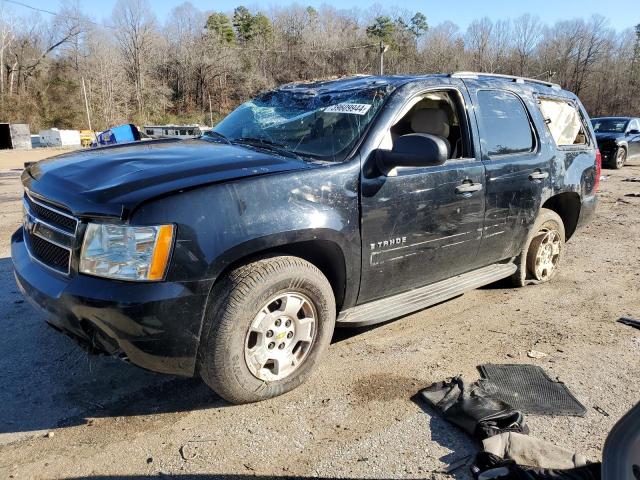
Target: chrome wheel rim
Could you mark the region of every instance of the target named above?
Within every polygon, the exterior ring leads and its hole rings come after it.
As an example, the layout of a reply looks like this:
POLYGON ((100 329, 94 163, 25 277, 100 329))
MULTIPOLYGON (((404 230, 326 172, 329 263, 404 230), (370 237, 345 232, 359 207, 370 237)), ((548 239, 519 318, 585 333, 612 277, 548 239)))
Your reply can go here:
POLYGON ((542 230, 539 234, 536 254, 534 258, 533 273, 537 280, 544 281, 549 279, 553 274, 560 258, 561 248, 561 237, 558 231, 554 230, 542 230))
POLYGON ((252 374, 257 378, 264 381, 274 381, 286 378, 299 368, 309 354, 315 339, 317 314, 315 307, 309 298, 297 292, 288 292, 279 294, 270 299, 259 311, 252 321, 246 336, 244 353, 247 366, 252 374))
POLYGON ((626 158, 626 154, 625 150, 621 148, 622 149, 619 149, 616 155, 616 159, 617 165, 619 167, 625 166, 624 165, 626 158))

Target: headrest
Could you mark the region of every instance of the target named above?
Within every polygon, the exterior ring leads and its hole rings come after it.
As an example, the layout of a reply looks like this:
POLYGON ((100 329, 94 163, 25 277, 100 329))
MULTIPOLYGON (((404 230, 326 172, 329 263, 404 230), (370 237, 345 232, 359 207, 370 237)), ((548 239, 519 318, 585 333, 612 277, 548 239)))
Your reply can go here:
POLYGON ((449 129, 448 116, 444 110, 433 108, 426 108, 415 111, 411 120, 411 127, 414 132, 419 133, 423 133, 440 136, 446 138, 449 136, 449 129))

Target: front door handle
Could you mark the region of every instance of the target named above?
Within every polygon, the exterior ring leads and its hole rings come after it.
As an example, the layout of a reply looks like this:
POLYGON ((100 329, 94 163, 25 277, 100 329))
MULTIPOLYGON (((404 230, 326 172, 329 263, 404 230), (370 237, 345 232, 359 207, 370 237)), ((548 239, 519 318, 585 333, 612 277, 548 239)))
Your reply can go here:
POLYGON ((474 183, 469 180, 465 180, 462 184, 458 185, 455 190, 457 194, 468 196, 475 192, 482 190, 483 186, 482 183, 474 183))
POLYGON ((530 181, 538 181, 543 180, 549 177, 549 173, 548 172, 544 172, 540 170, 535 170, 534 172, 530 174, 528 178, 529 178, 530 181))

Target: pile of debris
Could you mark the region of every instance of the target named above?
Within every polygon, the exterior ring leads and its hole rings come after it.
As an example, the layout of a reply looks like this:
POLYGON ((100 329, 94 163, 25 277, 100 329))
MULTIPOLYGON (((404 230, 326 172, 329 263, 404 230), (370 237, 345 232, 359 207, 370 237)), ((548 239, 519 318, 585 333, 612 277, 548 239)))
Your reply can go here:
MULTIPOLYGON (((483 450, 477 455, 470 468, 475 478, 479 480, 497 479, 508 480, 593 480, 601 478, 601 463, 588 463, 584 456, 557 446, 549 442, 528 436, 529 430, 523 413, 550 415, 563 415, 584 416, 587 410, 570 392, 563 383, 551 380, 541 367, 530 365, 488 365, 478 366, 482 378, 471 384, 458 377, 431 385, 419 393, 420 397, 449 421, 482 443, 483 450)), ((456 468, 460 468, 469 462, 464 462, 456 468)))

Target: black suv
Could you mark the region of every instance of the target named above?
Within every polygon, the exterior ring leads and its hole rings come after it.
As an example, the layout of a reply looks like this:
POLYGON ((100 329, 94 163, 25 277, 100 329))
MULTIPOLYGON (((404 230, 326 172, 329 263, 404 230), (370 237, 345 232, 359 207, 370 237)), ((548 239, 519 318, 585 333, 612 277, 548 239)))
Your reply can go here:
POLYGON ((237 108, 208 134, 196 140, 161 140, 114 146, 67 154, 32 165, 24 171, 24 224, 11 238, 16 281, 28 299, 48 312, 51 325, 94 349, 121 357, 149 370, 188 376, 199 375, 217 393, 231 402, 251 402, 279 395, 301 384, 310 374, 329 345, 335 325, 358 326, 387 321, 451 298, 468 290, 508 277, 518 286, 549 281, 557 271, 565 243, 595 212, 600 164, 590 120, 576 96, 553 84, 521 78, 469 73, 447 75, 364 77, 285 86, 262 94, 237 108))
POLYGON ((597 143, 603 157, 603 163, 607 166, 616 169, 622 168, 628 159, 635 158, 640 158, 640 118, 626 117, 598 117, 591 120, 596 137, 597 143))

